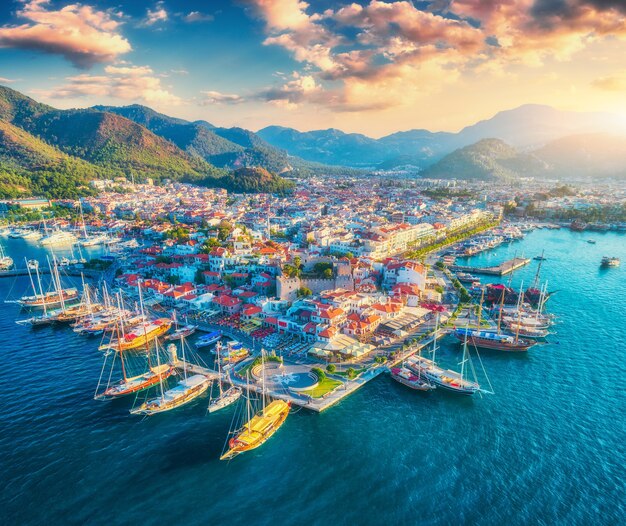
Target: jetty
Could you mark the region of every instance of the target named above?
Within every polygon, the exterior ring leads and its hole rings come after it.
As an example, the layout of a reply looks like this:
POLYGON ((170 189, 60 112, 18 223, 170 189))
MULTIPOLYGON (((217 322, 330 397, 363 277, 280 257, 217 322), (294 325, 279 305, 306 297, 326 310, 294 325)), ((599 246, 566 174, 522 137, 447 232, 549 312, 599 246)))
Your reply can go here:
MULTIPOLYGON (((353 379, 349 379, 327 372, 328 377, 339 380, 344 384, 320 398, 314 398, 306 394, 293 391, 288 388, 280 387, 270 380, 266 386, 269 395, 273 398, 281 399, 294 405, 319 413, 335 405, 370 381, 382 374, 389 371, 389 368, 415 354, 432 343, 435 334, 431 334, 429 337, 411 346, 397 355, 394 359, 384 364, 375 364, 353 379)), ((194 365, 187 363, 186 368, 188 373, 201 374, 213 380, 220 380, 243 389, 248 388, 252 391, 259 394, 263 391, 258 383, 249 383, 235 374, 222 374, 221 379, 218 372, 210 368, 198 365, 194 365)), ((253 361, 259 354, 254 354, 236 366, 241 367, 253 361)), ((182 370, 185 366, 178 359, 173 365, 182 370)), ((442 327, 439 331, 438 336, 444 335, 448 331, 442 327)))
MULTIPOLYGON (((62 266, 60 269, 64 275, 78 277, 83 276, 91 278, 97 278, 103 275, 101 271, 89 269, 83 269, 67 266, 62 266)), ((13 269, 0 271, 0 278, 7 277, 13 277, 26 276, 30 273, 27 268, 17 268, 13 269)), ((50 275, 50 269, 46 267, 40 267, 38 272, 42 275, 50 275)))
POLYGON ((472 274, 503 276, 508 274, 530 263, 531 259, 525 258, 513 258, 515 259, 508 260, 498 265, 489 267, 479 267, 469 266, 453 265, 449 267, 452 272, 464 272, 472 274))

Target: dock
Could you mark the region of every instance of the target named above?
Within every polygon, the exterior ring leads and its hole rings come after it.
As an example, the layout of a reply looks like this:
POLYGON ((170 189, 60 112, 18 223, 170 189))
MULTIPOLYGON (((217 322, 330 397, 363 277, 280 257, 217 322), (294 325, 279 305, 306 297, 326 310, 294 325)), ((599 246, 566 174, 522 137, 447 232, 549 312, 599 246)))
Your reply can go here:
MULTIPOLYGON (((297 406, 319 413, 335 405, 370 381, 389 370, 389 368, 411 356, 432 343, 434 335, 430 335, 429 337, 398 354, 393 361, 383 364, 373 365, 357 377, 351 380, 327 372, 328 377, 340 380, 344 383, 323 397, 315 398, 283 388, 276 391, 274 382, 268 381, 266 386, 268 395, 273 398, 283 400, 297 406)), ((210 368, 188 363, 184 364, 178 359, 173 365, 182 370, 186 365, 187 373, 202 374, 213 380, 218 380, 220 377, 218 372, 210 368)), ((233 374, 223 374, 221 380, 244 389, 248 388, 255 393, 261 394, 261 386, 255 382, 247 384, 245 380, 233 374)), ((254 355, 237 365, 241 367, 258 356, 254 355)), ((446 333, 446 329, 441 328, 439 332, 439 336, 446 333)))
POLYGON ((498 265, 490 267, 479 267, 467 266, 453 265, 449 267, 452 272, 464 272, 474 274, 500 276, 504 276, 511 273, 520 268, 530 263, 531 259, 527 258, 513 258, 515 259, 508 260, 498 265))
MULTIPOLYGON (((60 267, 60 271, 65 275, 70 276, 79 277, 83 275, 90 278, 98 278, 103 272, 89 269, 82 269, 67 267, 60 267)), ((0 271, 0 278, 7 277, 11 277, 28 276, 29 272, 27 268, 15 268, 17 269, 5 270, 0 271)), ((38 269, 40 275, 50 275, 50 269, 46 267, 41 267, 38 269)), ((33 269, 30 273, 34 273, 33 269)))

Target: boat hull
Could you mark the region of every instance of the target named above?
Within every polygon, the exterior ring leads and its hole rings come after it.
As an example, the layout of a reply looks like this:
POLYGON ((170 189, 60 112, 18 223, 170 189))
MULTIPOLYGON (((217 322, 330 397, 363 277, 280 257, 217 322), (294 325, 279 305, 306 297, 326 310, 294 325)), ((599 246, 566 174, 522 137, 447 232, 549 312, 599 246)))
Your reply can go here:
POLYGON ((290 411, 290 402, 285 402, 281 400, 274 400, 266 410, 266 414, 272 404, 281 404, 280 409, 274 417, 269 420, 263 433, 259 433, 249 430, 254 419, 259 417, 266 418, 264 415, 256 415, 246 426, 248 426, 238 435, 229 441, 229 448, 220 458, 220 460, 228 460, 240 454, 257 448, 264 444, 268 439, 272 437, 285 421, 290 411))

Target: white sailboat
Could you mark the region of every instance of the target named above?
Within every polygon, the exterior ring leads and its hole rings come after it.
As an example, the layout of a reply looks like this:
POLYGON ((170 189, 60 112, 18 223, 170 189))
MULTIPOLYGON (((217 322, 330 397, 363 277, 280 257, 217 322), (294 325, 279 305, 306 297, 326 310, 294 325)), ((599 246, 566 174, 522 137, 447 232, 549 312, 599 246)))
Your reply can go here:
MULTIPOLYGON (((184 338, 181 339, 182 361, 183 379, 175 387, 165 390, 162 377, 159 379, 160 391, 160 396, 148 400, 130 411, 131 414, 152 415, 159 413, 168 411, 180 407, 189 403, 204 393, 208 388, 210 384, 209 378, 201 374, 187 375, 187 363, 185 359, 185 345, 184 338)), ((170 344, 169 348, 172 355, 172 366, 176 361, 175 344, 170 344)), ((159 360, 159 356, 157 352, 157 360, 159 360)), ((158 364, 160 368, 160 360, 158 364)))
POLYGON ((219 392, 218 397, 209 401, 208 412, 211 413, 227 407, 239 399, 242 394, 242 389, 231 384, 231 387, 224 392, 223 387, 222 374, 220 357, 221 343, 216 344, 216 361, 218 365, 218 371, 219 377, 217 381, 219 392))
POLYGON ((5 253, 4 248, 2 244, 0 244, 0 270, 8 270, 12 268, 14 263, 13 259, 5 253))

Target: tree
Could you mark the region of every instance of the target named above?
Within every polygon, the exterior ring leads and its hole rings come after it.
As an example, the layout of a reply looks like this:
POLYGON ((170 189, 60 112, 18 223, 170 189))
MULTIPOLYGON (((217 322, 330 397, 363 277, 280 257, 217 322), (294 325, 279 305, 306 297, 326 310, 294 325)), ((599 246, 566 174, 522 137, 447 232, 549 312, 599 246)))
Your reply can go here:
POLYGON ((321 368, 317 367, 313 367, 310 372, 314 373, 317 377, 319 382, 321 382, 326 378, 326 374, 325 373, 321 368))
POLYGON ((346 252, 344 256, 349 259, 350 259, 350 260, 354 258, 354 254, 351 252, 346 252))
POLYGON ((434 266, 438 269, 441 270, 445 269, 446 267, 443 261, 437 261, 434 266))
POLYGON ((306 287, 302 287, 298 289, 297 294, 298 297, 308 297, 312 295, 312 290, 306 287))
POLYGON ((332 269, 328 268, 323 271, 322 275, 324 279, 332 279, 333 275, 333 273, 332 269))
POLYGON ((347 370, 347 374, 348 378, 353 379, 356 377, 356 370, 352 367, 347 370))
POLYGON ((335 364, 331 364, 333 363, 329 364, 328 364, 326 368, 326 371, 331 374, 335 373, 336 369, 336 368, 335 364))

